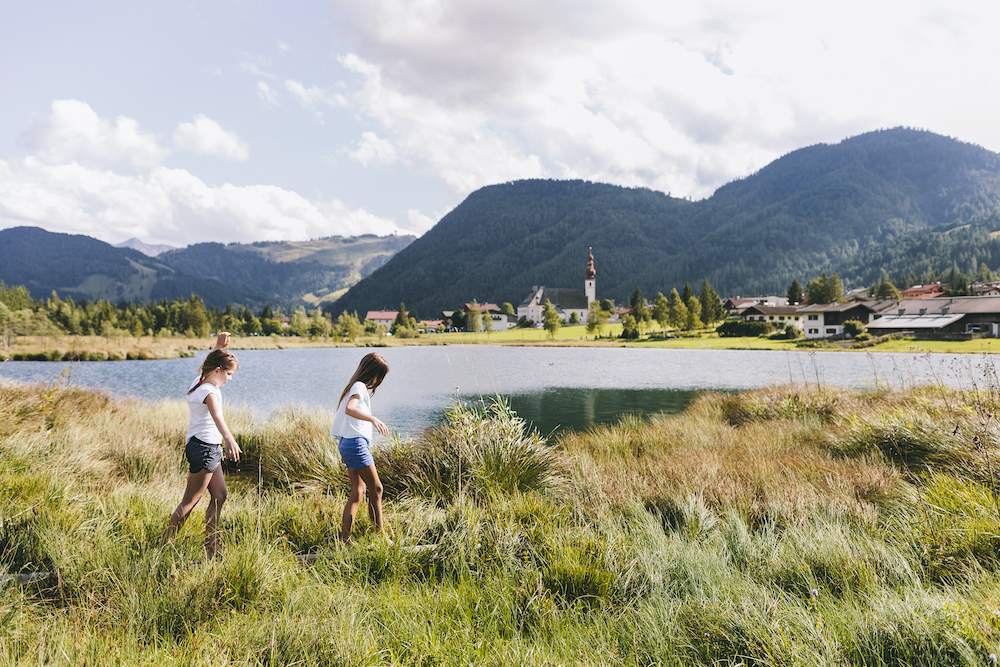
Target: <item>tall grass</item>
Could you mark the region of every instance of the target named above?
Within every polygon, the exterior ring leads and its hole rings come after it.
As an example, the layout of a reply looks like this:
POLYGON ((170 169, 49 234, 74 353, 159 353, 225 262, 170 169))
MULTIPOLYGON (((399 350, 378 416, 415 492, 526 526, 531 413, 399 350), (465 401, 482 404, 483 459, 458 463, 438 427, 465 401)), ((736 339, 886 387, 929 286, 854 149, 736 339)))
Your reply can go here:
POLYGON ((385 481, 391 546, 362 518, 356 545, 342 549, 337 538, 346 485, 328 430, 329 414, 288 409, 258 423, 246 412, 227 415, 247 454, 242 466, 226 471, 232 490, 222 517, 224 558, 205 562, 201 545, 202 516, 194 514, 170 548, 157 542, 183 486, 183 404, 123 401, 68 387, 0 385, 0 574, 55 569, 61 576, 22 586, 0 583, 0 664, 481 665, 987 665, 1000 646, 1000 511, 990 468, 997 446, 985 396, 928 387, 899 392, 780 387, 732 395, 704 395, 681 416, 624 421, 545 441, 502 402, 455 408, 437 429, 378 451, 377 465, 385 481))

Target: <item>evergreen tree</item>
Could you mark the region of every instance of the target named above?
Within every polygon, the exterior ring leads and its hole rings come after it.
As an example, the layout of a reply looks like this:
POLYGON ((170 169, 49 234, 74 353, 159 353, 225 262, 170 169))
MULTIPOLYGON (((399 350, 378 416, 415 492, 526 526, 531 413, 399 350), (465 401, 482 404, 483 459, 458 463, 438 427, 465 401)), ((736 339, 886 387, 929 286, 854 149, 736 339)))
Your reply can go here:
POLYGON ((661 329, 666 329, 670 324, 670 303, 668 298, 664 296, 662 292, 659 292, 654 303, 652 316, 660 325, 661 329))
POLYGON ((702 326, 701 315, 701 305, 699 301, 696 297, 692 296, 686 301, 687 313, 687 317, 685 323, 684 329, 689 330, 694 330, 699 328, 702 326))
POLYGON ((807 298, 810 304, 827 304, 843 302, 844 298, 843 289, 839 278, 835 272, 832 276, 827 276, 825 271, 820 278, 815 279, 810 283, 807 295, 807 298))
POLYGON ((803 295, 802 288, 797 279, 793 279, 787 290, 787 298, 789 306, 801 303, 803 295))
POLYGON ((724 315, 723 303, 705 277, 698 298, 700 303, 701 315, 701 320, 705 326, 709 326, 714 322, 723 319, 724 315))
POLYGON ((683 329, 687 323, 688 317, 688 309, 675 288, 671 292, 670 296, 668 300, 669 304, 669 325, 677 329, 683 329))
POLYGON ((645 300, 640 288, 637 285, 631 296, 629 303, 630 311, 637 324, 647 319, 645 300))
POLYGON ((399 329, 404 329, 408 328, 409 322, 405 305, 402 301, 400 303, 398 311, 391 328, 391 332, 394 336, 399 329))
POLYGON ((885 280, 879 284, 874 294, 875 298, 884 299, 898 300, 900 296, 899 292, 895 285, 889 280, 885 280))
POLYGON ((683 303, 687 304, 690 298, 694 297, 694 293, 691 287, 689 282, 686 282, 684 287, 680 295, 681 299, 683 303))

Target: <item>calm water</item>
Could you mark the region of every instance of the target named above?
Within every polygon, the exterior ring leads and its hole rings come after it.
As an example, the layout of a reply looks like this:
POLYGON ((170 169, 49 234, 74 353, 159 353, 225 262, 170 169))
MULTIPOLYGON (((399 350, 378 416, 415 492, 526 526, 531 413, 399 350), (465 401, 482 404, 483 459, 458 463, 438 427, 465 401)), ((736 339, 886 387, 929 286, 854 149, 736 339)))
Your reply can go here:
MULTIPOLYGON (((372 401, 375 413, 399 433, 410 434, 437 423, 455 400, 473 401, 499 394, 509 397, 515 410, 545 433, 560 428, 582 428, 593 422, 614 422, 624 413, 646 414, 682 411, 700 390, 737 390, 787 383, 820 383, 849 387, 884 385, 898 388, 935 381, 962 388, 982 385, 984 374, 992 370, 991 358, 980 355, 920 355, 901 353, 862 353, 608 348, 551 348, 483 346, 421 346, 380 349, 392 370, 372 401)), ((367 349, 356 348, 236 351, 242 368, 224 388, 226 405, 245 404, 261 417, 289 404, 333 409, 341 390, 367 349)), ((0 378, 28 382, 55 382, 67 367, 73 384, 104 389, 115 395, 151 399, 180 399, 198 370, 198 359, 67 363, 37 362, 8 362, 0 365, 0 378)))

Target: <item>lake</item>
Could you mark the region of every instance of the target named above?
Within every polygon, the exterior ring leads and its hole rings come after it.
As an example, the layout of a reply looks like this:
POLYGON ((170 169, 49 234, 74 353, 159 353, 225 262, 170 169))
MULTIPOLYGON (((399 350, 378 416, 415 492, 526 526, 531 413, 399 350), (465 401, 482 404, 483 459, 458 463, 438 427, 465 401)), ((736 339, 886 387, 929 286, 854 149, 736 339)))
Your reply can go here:
MULTIPOLYGON (((381 347, 391 371, 373 399, 374 413, 401 434, 412 434, 438 422, 455 401, 484 401, 497 394, 508 397, 515 410, 544 433, 560 429, 579 429, 595 422, 614 422, 624 414, 678 413, 702 390, 732 391, 788 383, 820 383, 845 387, 889 386, 897 389, 936 381, 956 388, 980 387, 993 371, 991 355, 967 355, 794 351, 598 348, 511 347, 480 345, 381 347)), ((340 393, 367 348, 311 348, 290 350, 235 351, 242 368, 224 388, 225 405, 245 404, 262 418, 287 404, 333 410, 340 393)), ((189 359, 103 362, 7 362, 0 365, 0 378, 30 383, 58 381, 66 368, 74 385, 104 389, 116 396, 180 400, 196 373, 200 360, 189 359)))

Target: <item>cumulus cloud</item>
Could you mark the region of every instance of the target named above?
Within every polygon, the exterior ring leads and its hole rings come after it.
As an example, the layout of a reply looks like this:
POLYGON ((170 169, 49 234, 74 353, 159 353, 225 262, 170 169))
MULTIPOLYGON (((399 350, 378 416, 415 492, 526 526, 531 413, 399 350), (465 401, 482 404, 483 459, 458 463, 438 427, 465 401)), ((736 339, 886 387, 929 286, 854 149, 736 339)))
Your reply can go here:
MULTIPOLYGON (((360 209, 351 209, 339 200, 310 200, 290 190, 271 185, 208 185, 189 171, 161 164, 171 151, 159 145, 154 136, 141 131, 136 120, 120 117, 112 121, 98 117, 86 103, 72 101, 54 102, 52 114, 34 118, 22 137, 22 144, 34 153, 22 159, 0 160, 0 228, 23 225, 39 226, 52 231, 85 234, 111 242, 134 236, 153 237, 178 246, 203 241, 295 240, 334 235, 406 233, 394 221, 360 209), (119 166, 131 166, 134 171, 123 173, 119 166)), ((190 122, 180 123, 172 138, 177 148, 205 155, 246 161, 249 149, 238 137, 202 114, 190 122)))
POLYGON ((173 134, 173 144, 175 148, 188 151, 198 155, 217 157, 238 161, 245 161, 249 155, 249 148, 234 132, 226 131, 215 121, 202 114, 195 116, 194 122, 180 123, 173 134))
POLYGON ((105 167, 127 166, 137 169, 146 169, 162 164, 171 152, 160 145, 155 135, 142 131, 136 120, 121 115, 113 120, 100 117, 87 103, 75 100, 57 100, 51 104, 51 114, 36 114, 20 136, 19 143, 41 161, 50 164, 78 163, 83 165, 105 167))
POLYGON ((53 166, 30 156, 24 160, 0 161, 0 227, 27 225, 40 226, 51 231, 84 234, 112 242, 133 236, 152 237, 177 245, 206 241, 298 240, 323 236, 371 233, 382 235, 403 232, 393 221, 362 210, 351 210, 341 201, 311 201, 294 192, 271 185, 211 187, 186 170, 157 167, 147 174, 125 175, 106 170, 96 170, 74 163, 53 166))
MULTIPOLYGON (((986 108, 996 101, 993 87, 983 81, 981 63, 995 61, 1000 51, 988 31, 1000 18, 1000 7, 986 3, 958 6, 933 1, 902 9, 894 3, 882 5, 854 1, 828 6, 785 0, 760 5, 726 0, 702 3, 650 3, 643 0, 558 0, 548 3, 520 0, 498 3, 481 0, 373 0, 363 3, 334 0, 337 15, 355 47, 339 61, 351 75, 346 101, 369 125, 350 156, 373 165, 370 136, 392 145, 397 160, 415 171, 442 179, 459 194, 495 181, 537 176, 576 177, 650 187, 692 197, 708 196, 719 185, 758 169, 789 150, 886 126, 913 125, 974 140, 971 114, 955 114, 954 101, 974 94, 986 108)), ((976 123, 976 131, 1000 144, 1000 131, 988 119, 976 123)))

